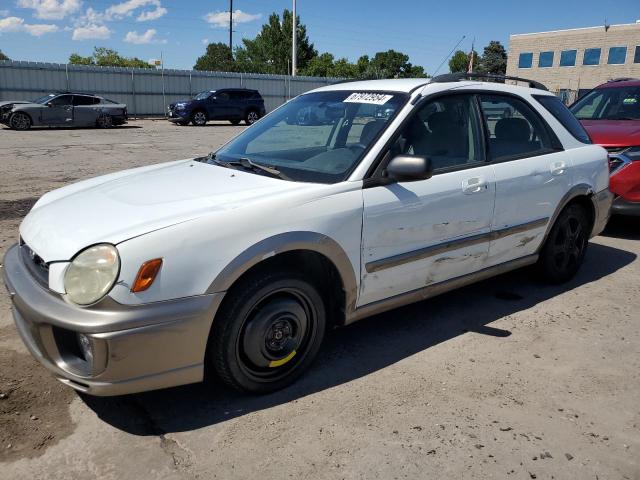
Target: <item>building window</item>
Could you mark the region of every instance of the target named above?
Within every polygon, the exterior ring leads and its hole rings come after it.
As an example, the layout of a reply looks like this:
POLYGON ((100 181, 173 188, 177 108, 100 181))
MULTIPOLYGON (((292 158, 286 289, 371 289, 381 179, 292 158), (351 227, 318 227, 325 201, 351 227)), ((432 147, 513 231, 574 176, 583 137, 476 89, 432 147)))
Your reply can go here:
POLYGON ((521 68, 531 68, 532 66, 533 57, 533 53, 520 53, 518 67, 521 68))
POLYGON ((566 50, 561 52, 560 62, 560 66, 565 67, 575 66, 576 62, 576 58, 577 50, 566 50))
POLYGON ((584 55, 583 61, 583 65, 599 65, 600 62, 601 50, 600 48, 591 48, 585 50, 584 55))
POLYGON ((554 52, 552 51, 547 51, 543 52, 540 52, 538 66, 541 68, 545 68, 552 67, 553 65, 554 56, 554 52))
POLYGON ((620 47, 612 47, 609 49, 608 60, 608 64, 624 64, 626 60, 627 46, 622 46, 620 47))
POLYGON ((634 61, 636 64, 640 63, 640 46, 636 46, 635 48, 634 61))

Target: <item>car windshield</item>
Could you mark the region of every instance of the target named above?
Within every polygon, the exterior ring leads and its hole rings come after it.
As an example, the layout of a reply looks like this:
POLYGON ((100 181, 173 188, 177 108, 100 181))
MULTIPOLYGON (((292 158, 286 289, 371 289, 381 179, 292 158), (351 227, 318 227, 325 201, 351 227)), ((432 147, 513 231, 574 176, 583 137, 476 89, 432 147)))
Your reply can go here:
POLYGON ((46 103, 54 97, 57 95, 53 94, 49 94, 44 96, 43 96, 33 100, 33 103, 44 104, 46 103))
POLYGON ((596 89, 591 91, 573 105, 570 109, 578 119, 585 120, 640 120, 640 86, 631 86, 627 87, 617 87, 596 89))
POLYGON ((210 91, 204 91, 206 92, 201 92, 194 96, 193 99, 196 100, 203 100, 209 97, 214 92, 210 91))
POLYGON ((302 95, 289 102, 252 126, 211 156, 213 163, 246 161, 276 169, 289 179, 296 181, 326 183, 333 183, 344 180, 408 99, 407 95, 399 93, 344 91, 329 91, 302 95))

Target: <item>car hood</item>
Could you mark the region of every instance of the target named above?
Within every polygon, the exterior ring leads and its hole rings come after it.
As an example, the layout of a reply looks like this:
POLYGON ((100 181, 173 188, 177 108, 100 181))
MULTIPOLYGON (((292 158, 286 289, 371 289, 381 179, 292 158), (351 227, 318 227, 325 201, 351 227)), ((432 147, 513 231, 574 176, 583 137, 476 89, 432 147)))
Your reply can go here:
POLYGON ((42 106, 42 105, 30 102, 31 101, 0 101, 0 107, 17 104, 29 104, 35 106, 42 106))
POLYGON ((171 105, 169 106, 174 107, 176 104, 181 103, 187 105, 191 105, 198 102, 197 100, 189 99, 185 99, 183 100, 178 100, 169 104, 171 105))
POLYGON ((640 120, 581 120, 581 122, 589 134, 593 142, 605 147, 617 147, 636 146, 640 145, 640 120))
POLYGON ((102 242, 117 244, 131 238, 207 215, 212 215, 217 211, 246 207, 259 202, 266 197, 289 194, 295 190, 312 188, 314 184, 291 182, 252 173, 206 164, 192 160, 179 161, 131 170, 92 179, 67 186, 44 195, 25 218, 20 227, 21 238, 46 262, 68 260, 85 247, 102 242))

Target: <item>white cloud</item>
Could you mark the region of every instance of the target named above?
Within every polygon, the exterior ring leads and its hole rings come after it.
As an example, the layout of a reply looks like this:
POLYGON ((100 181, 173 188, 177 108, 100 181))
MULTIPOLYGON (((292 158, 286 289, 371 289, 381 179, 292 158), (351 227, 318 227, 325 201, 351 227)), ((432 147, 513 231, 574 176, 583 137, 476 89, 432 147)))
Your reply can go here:
POLYGON ((54 32, 58 30, 57 25, 47 24, 29 24, 25 23, 24 19, 17 17, 7 17, 0 20, 0 33, 4 32, 9 33, 23 32, 33 36, 39 37, 45 34, 54 32))
MULTIPOLYGON (((208 23, 218 27, 228 27, 229 23, 229 11, 223 12, 211 12, 205 15, 204 19, 208 23)), ((259 19, 263 16, 260 14, 252 14, 244 12, 238 9, 233 12, 233 21, 234 25, 251 22, 259 19)))
POLYGON ((201 41, 202 44, 204 45, 208 45, 210 43, 208 38, 203 38, 201 41))
POLYGON ((131 16, 135 10, 145 7, 155 7, 154 9, 141 12, 136 21, 146 21, 155 20, 163 16, 167 13, 167 9, 163 7, 160 0, 128 0, 121 3, 113 5, 105 11, 105 15, 109 20, 114 19, 120 19, 126 16, 131 16))
POLYGON ((111 31, 108 27, 104 25, 90 24, 85 25, 76 27, 73 31, 72 39, 80 41, 84 40, 95 39, 106 39, 110 38, 111 31))
POLYGON ((18 7, 31 9, 35 11, 34 16, 41 19, 48 19, 59 20, 65 18, 66 16, 79 10, 82 4, 82 0, 18 0, 17 5, 18 7))
POLYGON ((137 31, 129 31, 123 40, 128 43, 139 44, 162 43, 166 43, 166 40, 161 40, 156 38, 155 36, 157 32, 155 29, 148 29, 147 31, 141 34, 138 34, 137 31))

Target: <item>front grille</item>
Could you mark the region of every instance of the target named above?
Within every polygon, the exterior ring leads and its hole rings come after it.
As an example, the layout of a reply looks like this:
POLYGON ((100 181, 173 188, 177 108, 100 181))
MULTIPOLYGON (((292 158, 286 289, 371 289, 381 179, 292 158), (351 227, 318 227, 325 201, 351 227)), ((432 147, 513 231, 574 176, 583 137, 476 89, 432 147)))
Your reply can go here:
POLYGON ((48 288, 49 280, 49 265, 27 245, 23 242, 20 247, 22 259, 29 271, 40 284, 48 288))

